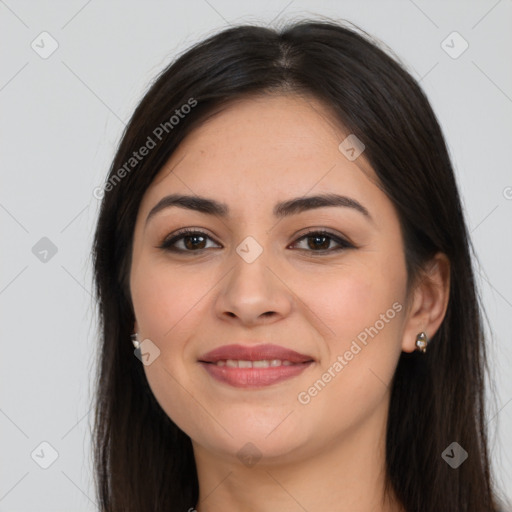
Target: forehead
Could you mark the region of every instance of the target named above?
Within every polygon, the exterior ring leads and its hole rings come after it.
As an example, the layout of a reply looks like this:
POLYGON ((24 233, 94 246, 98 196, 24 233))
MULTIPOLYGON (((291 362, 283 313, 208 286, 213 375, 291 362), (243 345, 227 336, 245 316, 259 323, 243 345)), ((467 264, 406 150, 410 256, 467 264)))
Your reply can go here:
POLYGON ((293 189, 298 193, 305 194, 312 186, 335 187, 342 182, 355 188, 365 176, 371 183, 376 181, 375 174, 363 154, 352 163, 339 151, 339 145, 349 134, 327 106, 316 98, 296 95, 261 95, 232 101, 220 109, 191 132, 183 141, 160 171, 146 193, 152 195, 172 181, 177 188, 189 187, 193 191, 198 187, 204 192, 215 188, 222 192, 222 188, 244 190, 249 193, 265 189, 271 185, 275 188, 293 189), (178 177, 183 183, 176 183, 178 177))

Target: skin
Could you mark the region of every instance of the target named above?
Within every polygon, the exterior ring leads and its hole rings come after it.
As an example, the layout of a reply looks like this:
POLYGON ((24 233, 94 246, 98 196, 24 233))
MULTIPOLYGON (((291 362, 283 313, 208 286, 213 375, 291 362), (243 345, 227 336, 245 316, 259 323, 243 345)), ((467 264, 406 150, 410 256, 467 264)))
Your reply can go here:
POLYGON ((377 184, 375 173, 362 155, 350 162, 337 147, 347 134, 318 100, 288 94, 247 98, 233 102, 189 135, 168 161, 144 195, 136 221, 130 283, 139 340, 149 339, 161 352, 144 370, 153 393, 167 415, 192 439, 200 489, 199 504, 191 503, 199 512, 228 511, 394 511, 403 510, 392 495, 384 495, 385 435, 391 382, 401 351, 413 352, 416 335, 423 330, 432 338, 444 318, 449 294, 449 262, 443 254, 436 255, 430 271, 408 295, 403 243, 396 209, 377 184), (274 343, 314 357, 315 363, 298 376, 260 389, 240 389, 215 381, 197 361, 208 350, 230 343, 250 344, 274 343), (373 221, 350 207, 322 207, 277 220, 271 212, 276 202, 319 193, 335 193, 353 198, 366 207, 373 221), (373 326, 397 302, 403 307, 362 348, 306 405, 298 400, 299 393, 307 391, 367 327, 373 326), (173 192, 204 196, 226 203, 231 213, 224 219, 195 211, 173 207, 160 211, 145 225, 148 212, 163 197, 173 192), (189 253, 171 253, 157 247, 167 236, 186 226, 206 231, 208 238, 199 240, 202 251, 182 239, 175 244, 189 253), (356 247, 335 251, 338 245, 333 239, 320 240, 300 239, 309 228, 323 228, 351 242, 356 247), (254 238, 264 251, 253 263, 247 263, 235 250, 248 235, 254 238), (237 455, 250 441, 261 457, 254 466, 245 465, 237 455))

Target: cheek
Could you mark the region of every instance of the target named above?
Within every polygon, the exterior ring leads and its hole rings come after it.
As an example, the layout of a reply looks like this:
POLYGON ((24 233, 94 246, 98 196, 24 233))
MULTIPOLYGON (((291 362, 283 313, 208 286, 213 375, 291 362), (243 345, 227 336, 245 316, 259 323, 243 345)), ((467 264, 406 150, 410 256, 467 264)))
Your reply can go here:
POLYGON ((201 300, 215 286, 215 281, 210 273, 206 274, 185 266, 175 266, 171 269, 169 264, 165 262, 159 263, 142 261, 137 270, 132 275, 132 296, 135 313, 142 335, 154 340, 158 344, 167 345, 169 339, 178 340, 182 338, 176 336, 176 331, 181 331, 191 323, 197 324, 197 315, 201 307, 201 300))
POLYGON ((326 415, 334 419, 333 427, 349 410, 353 420, 369 412, 383 399, 394 373, 401 350, 400 335, 403 322, 403 291, 402 280, 406 271, 397 265, 386 269, 378 262, 366 265, 358 264, 325 278, 302 280, 300 295, 321 321, 315 320, 327 332, 320 366, 310 382, 310 388, 304 388, 304 400, 310 403, 304 411, 323 410, 326 415))
POLYGON ((142 339, 149 339, 159 348, 159 354, 150 365, 143 365, 148 383, 155 398, 167 415, 181 428, 190 434, 199 435, 202 423, 208 425, 211 418, 204 412, 208 409, 190 398, 198 393, 191 379, 190 370, 191 359, 186 360, 186 349, 188 340, 201 337, 201 310, 208 299, 208 291, 212 290, 218 280, 213 278, 212 273, 199 272, 189 267, 170 266, 168 262, 145 261, 141 259, 137 269, 133 271, 131 285, 133 304, 142 339))
MULTIPOLYGON (((350 342, 367 329, 377 324, 377 331, 390 331, 389 326, 397 316, 392 304, 401 298, 399 288, 395 285, 399 280, 393 278, 394 270, 388 269, 387 275, 379 271, 378 266, 358 264, 322 274, 302 274, 300 279, 295 280, 294 292, 305 306, 303 312, 309 311, 310 321, 314 321, 331 351, 331 358, 350 347, 350 342), (384 314, 384 320, 380 319, 384 314)), ((359 338, 364 341, 364 334, 359 338)))
POLYGON ((362 424, 385 406, 401 349, 400 338, 403 310, 388 280, 378 282, 374 276, 360 272, 338 280, 336 290, 326 295, 309 295, 316 312, 335 334, 331 334, 325 345, 327 352, 317 370, 299 390, 300 394, 296 397, 298 422, 304 430, 304 436, 313 440, 313 444, 318 442, 316 418, 322 418, 323 442, 362 424))

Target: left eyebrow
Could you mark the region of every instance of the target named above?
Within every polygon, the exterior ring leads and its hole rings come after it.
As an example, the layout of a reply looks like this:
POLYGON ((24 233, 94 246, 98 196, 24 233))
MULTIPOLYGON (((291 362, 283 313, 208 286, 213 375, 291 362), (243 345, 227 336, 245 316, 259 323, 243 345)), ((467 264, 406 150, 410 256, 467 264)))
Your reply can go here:
MULTIPOLYGON (((275 217, 282 218, 314 209, 326 207, 340 207, 351 208, 359 212, 370 221, 374 222, 367 208, 354 199, 348 197, 335 194, 321 194, 318 195, 294 198, 283 202, 278 203, 274 206, 273 213, 275 217)), ((146 219, 146 223, 159 212, 167 208, 176 207, 197 211, 204 214, 217 216, 225 218, 229 215, 229 208, 226 204, 210 198, 178 194, 172 194, 162 198, 151 210, 146 219)))

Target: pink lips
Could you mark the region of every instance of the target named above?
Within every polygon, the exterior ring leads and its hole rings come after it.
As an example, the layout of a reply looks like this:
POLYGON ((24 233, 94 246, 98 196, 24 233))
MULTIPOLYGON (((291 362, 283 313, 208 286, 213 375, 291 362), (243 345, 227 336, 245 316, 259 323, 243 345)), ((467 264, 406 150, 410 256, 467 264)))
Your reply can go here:
POLYGON ((200 357, 199 361, 208 373, 215 379, 236 387, 258 387, 270 385, 298 375, 315 362, 312 357, 280 346, 267 344, 254 346, 245 346, 232 344, 216 348, 200 357), (224 365, 220 366, 215 363, 226 360, 245 361, 270 361, 281 360, 281 366, 271 366, 262 368, 246 367, 241 368, 224 365), (291 365, 282 365, 283 361, 290 361, 291 365))

